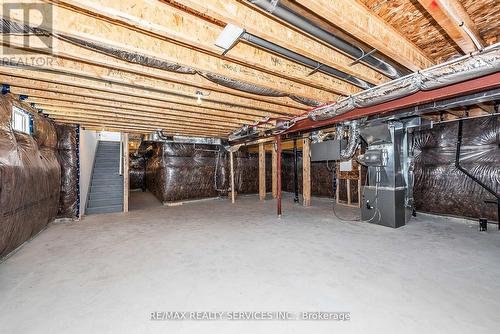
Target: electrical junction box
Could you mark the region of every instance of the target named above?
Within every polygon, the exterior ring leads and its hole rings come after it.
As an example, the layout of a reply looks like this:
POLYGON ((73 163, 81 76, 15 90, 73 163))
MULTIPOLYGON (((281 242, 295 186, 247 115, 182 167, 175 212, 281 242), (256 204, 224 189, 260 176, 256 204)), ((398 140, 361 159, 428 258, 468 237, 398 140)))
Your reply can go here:
POLYGON ((352 158, 351 160, 345 161, 341 161, 340 164, 340 171, 343 172, 348 172, 352 171, 352 158))
POLYGON ((328 140, 323 142, 317 143, 311 143, 311 161, 315 162, 316 161, 326 161, 341 160, 340 155, 341 151, 341 147, 346 147, 346 142, 338 140, 328 140))

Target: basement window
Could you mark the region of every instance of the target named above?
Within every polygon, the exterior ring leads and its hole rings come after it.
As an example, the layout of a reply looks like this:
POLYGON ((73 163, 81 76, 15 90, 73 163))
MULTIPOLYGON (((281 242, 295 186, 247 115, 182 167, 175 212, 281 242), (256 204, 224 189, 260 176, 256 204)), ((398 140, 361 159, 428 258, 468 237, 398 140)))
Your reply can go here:
POLYGON ((30 114, 24 110, 18 107, 14 106, 12 108, 12 122, 11 122, 13 130, 31 135, 32 131, 32 125, 31 127, 32 122, 30 114))

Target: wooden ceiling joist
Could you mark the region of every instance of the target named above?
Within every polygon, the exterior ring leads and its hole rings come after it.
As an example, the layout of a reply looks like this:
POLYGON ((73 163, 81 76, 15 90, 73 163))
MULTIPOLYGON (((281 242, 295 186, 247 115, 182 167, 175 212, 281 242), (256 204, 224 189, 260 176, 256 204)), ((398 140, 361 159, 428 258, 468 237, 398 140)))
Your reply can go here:
POLYGON ((88 110, 92 110, 107 109, 116 110, 116 109, 134 114, 162 116, 178 116, 183 118, 222 122, 229 124, 235 124, 239 125, 252 123, 254 119, 247 116, 242 116, 234 117, 217 114, 202 113, 194 111, 188 112, 180 110, 160 108, 121 102, 112 101, 96 98, 87 98, 66 94, 40 91, 22 88, 13 87, 10 89, 19 94, 24 94, 28 93, 28 101, 35 103, 43 109, 43 105, 56 106, 66 108, 72 108, 88 110))
POLYGON ((225 126, 231 128, 236 128, 242 125, 244 123, 227 120, 217 120, 200 117, 194 118, 182 116, 174 116, 170 114, 143 112, 135 112, 124 109, 118 109, 110 107, 98 106, 91 106, 77 103, 70 105, 62 103, 58 103, 47 99, 29 98, 27 101, 31 103, 35 103, 36 107, 50 113, 51 110, 60 110, 69 111, 73 110, 81 114, 90 113, 106 113, 136 117, 143 119, 156 120, 154 119, 163 120, 168 120, 177 121, 180 125, 184 122, 189 123, 196 123, 200 125, 216 125, 225 126))
MULTIPOLYGON (((159 126, 155 126, 154 124, 145 124, 135 123, 131 124, 129 121, 115 120, 111 120, 104 118, 89 118, 74 116, 55 116, 53 119, 57 122, 64 121, 82 125, 91 124, 99 126, 120 126, 124 128, 138 129, 142 129, 147 132, 153 132, 163 127, 159 126)), ((202 134, 217 136, 227 136, 227 132, 220 130, 214 130, 196 129, 181 127, 172 126, 168 127, 164 127, 165 133, 179 133, 202 134)))
POLYGON ((477 47, 465 29, 469 29, 470 33, 473 35, 477 42, 483 47, 484 43, 481 39, 477 29, 474 23, 467 12, 459 1, 455 0, 417 0, 433 18, 443 29, 446 33, 460 48, 465 53, 469 53, 477 50, 477 47))
POLYGON ((298 0, 296 1, 315 13, 332 24, 340 28, 411 70, 416 71, 432 66, 433 62, 415 45, 396 30, 356 0, 333 1, 325 0, 298 0))
MULTIPOLYGON (((191 94, 195 94, 196 90, 216 92, 228 95, 230 100, 236 98, 242 98, 252 100, 252 105, 259 106, 259 102, 265 102, 270 105, 275 109, 290 110, 290 114, 295 110, 307 110, 309 107, 294 101, 286 97, 270 97, 261 95, 257 95, 225 87, 209 81, 197 74, 182 74, 134 63, 129 62, 101 53, 96 52, 86 48, 59 40, 59 50, 53 50, 51 55, 58 58, 91 65, 103 68, 113 72, 129 73, 155 79, 169 83, 175 83, 186 87, 185 90, 191 89, 191 94)), ((1 43, 21 51, 13 51, 13 54, 17 52, 22 57, 29 50, 25 49, 25 40, 26 36, 9 36, 8 42, 0 35, 1 43)), ((35 48, 43 48, 41 41, 35 36, 28 37, 29 45, 35 48)))
MULTIPOLYGON (((213 44, 223 28, 175 8, 158 2, 141 2, 126 0, 115 1, 111 0, 57 0, 51 2, 63 7, 109 21, 160 38, 164 38, 200 51, 216 56, 221 57, 221 50, 213 44), (147 21, 142 18, 147 16, 147 21), (182 20, 177 19, 182 16, 182 20)), ((339 79, 320 73, 310 77, 311 68, 286 59, 247 44, 243 44, 226 55, 225 59, 265 72, 278 75, 286 79, 342 95, 348 95, 359 91, 360 89, 339 79)))
POLYGON ((188 118, 180 116, 162 115, 146 113, 130 113, 130 112, 118 109, 106 108, 101 107, 99 108, 86 109, 78 108, 69 108, 51 104, 37 103, 35 102, 37 108, 42 109, 46 113, 51 114, 51 112, 57 112, 72 113, 80 115, 98 115, 122 117, 152 122, 158 121, 159 122, 169 122, 182 125, 194 125, 207 128, 216 127, 227 129, 230 131, 242 125, 241 124, 229 122, 224 122, 211 120, 208 123, 207 120, 188 118))
MULTIPOLYGON (((321 101, 329 101, 334 100, 339 96, 334 94, 288 80, 232 62, 206 54, 188 47, 180 45, 111 23, 81 14, 61 7, 53 6, 52 11, 53 21, 49 23, 44 21, 42 15, 48 15, 48 9, 42 7, 40 15, 36 15, 31 18, 30 24, 44 29, 51 30, 55 33, 77 38, 109 47, 133 53, 138 53, 159 60, 195 68, 196 70, 219 74, 228 78, 298 96, 321 101)), ((22 24, 24 19, 22 11, 11 11, 9 18, 22 24)), ((12 2, 23 8, 39 2, 35 0, 16 0, 12 2)), ((52 45, 58 51, 57 38, 52 45)), ((2 11, 2 16, 7 15, 2 11)))
MULTIPOLYGON (((83 128, 87 130, 102 131, 108 131, 128 133, 144 134, 148 134, 158 130, 149 128, 137 127, 124 126, 116 125, 104 124, 97 122, 85 122, 85 124, 80 124, 83 128)), ((219 135, 211 133, 204 133, 184 131, 180 132, 175 131, 170 131, 165 135, 177 135, 199 137, 215 137, 224 138, 219 135)), ((76 121, 72 120, 59 119, 61 120, 57 120, 57 123, 68 124, 74 125, 76 121)))
POLYGON ((235 128, 235 126, 228 124, 223 124, 211 122, 210 123, 190 120, 182 119, 176 119, 160 117, 150 117, 142 115, 132 115, 117 111, 115 112, 98 109, 89 110, 85 109, 73 109, 47 105, 42 107, 44 114, 55 115, 78 115, 84 117, 88 116, 91 117, 96 117, 98 116, 113 119, 125 119, 130 120, 131 123, 138 122, 148 122, 148 124, 159 124, 182 125, 200 127, 208 129, 225 129, 229 132, 235 128))
MULTIPOLYGON (((63 74, 57 74, 24 68, 13 68, 0 65, 0 74, 9 75, 61 85, 69 86, 96 92, 111 93, 137 98, 146 98, 151 100, 179 105, 195 107, 200 105, 197 103, 196 98, 187 96, 167 94, 160 91, 151 86, 147 87, 136 88, 127 84, 113 83, 109 81, 96 79, 89 79, 63 74)), ((266 115, 273 114, 277 116, 282 115, 289 115, 288 113, 284 113, 280 110, 266 110, 256 109, 250 106, 246 108, 242 105, 238 105, 228 104, 203 98, 202 103, 205 108, 220 110, 232 113, 245 113, 266 115)))
MULTIPOLYGON (((246 1, 230 0, 206 0, 202 1, 194 0, 161 0, 165 3, 175 5, 179 5, 184 8, 197 12, 200 17, 204 17, 224 25, 228 23, 234 24, 243 28, 250 33, 300 54, 337 69, 373 84, 378 84, 387 81, 388 79, 376 71, 368 67, 361 64, 352 65, 353 59, 308 35, 294 28, 289 27, 281 21, 260 10, 258 7, 249 6, 246 1)), ((236 50, 241 47, 240 43, 233 48, 236 50)), ((229 53, 233 53, 232 49, 229 53)))
POLYGON ((106 120, 112 122, 127 122, 132 125, 140 125, 151 126, 159 128, 183 129, 196 131, 200 130, 205 131, 218 131, 227 134, 231 131, 227 126, 212 125, 212 124, 204 126, 201 124, 196 124, 188 122, 184 122, 181 124, 177 122, 158 119, 149 119, 146 117, 142 117, 118 114, 113 114, 101 112, 91 112, 79 113, 78 111, 72 110, 66 111, 53 109, 55 110, 46 110, 46 113, 50 115, 50 117, 57 119, 59 117, 69 117, 93 120, 106 120))
POLYGON ((2 70, 0 67, 0 82, 16 87, 24 88, 26 92, 21 94, 30 96, 29 90, 35 90, 74 95, 74 96, 88 98, 96 98, 114 101, 159 108, 163 108, 167 110, 179 110, 178 114, 183 114, 182 111, 193 112, 201 115, 206 114, 237 117, 241 115, 245 115, 256 121, 264 117, 273 116, 273 113, 251 110, 245 110, 236 112, 217 108, 209 108, 209 104, 203 104, 199 105, 195 103, 191 105, 183 105, 161 100, 155 100, 143 97, 135 96, 130 96, 126 94, 121 94, 110 91, 97 91, 93 89, 78 87, 72 85, 60 84, 44 81, 39 79, 23 78, 22 76, 2 75, 2 70))
MULTIPOLYGON (((45 56, 38 53, 28 53, 27 55, 35 57, 43 57, 44 61, 43 65, 32 69, 31 73, 40 73, 41 77, 45 78, 61 78, 55 75, 62 75, 71 81, 76 83, 85 79, 101 82, 106 84, 113 83, 121 86, 125 85, 131 87, 153 91, 157 93, 187 102, 193 103, 197 100, 195 94, 196 90, 188 86, 119 70, 113 70, 81 62, 50 56, 45 56), (43 69, 46 73, 41 72, 43 69)), ((239 107, 245 109, 253 109, 293 115, 303 112, 302 110, 284 106, 280 106, 259 100, 242 97, 237 97, 215 91, 210 91, 201 90, 204 94, 209 94, 203 97, 204 102, 216 103, 220 106, 229 110, 239 107)), ((15 49, 5 47, 4 54, 12 54, 19 51, 15 49)))

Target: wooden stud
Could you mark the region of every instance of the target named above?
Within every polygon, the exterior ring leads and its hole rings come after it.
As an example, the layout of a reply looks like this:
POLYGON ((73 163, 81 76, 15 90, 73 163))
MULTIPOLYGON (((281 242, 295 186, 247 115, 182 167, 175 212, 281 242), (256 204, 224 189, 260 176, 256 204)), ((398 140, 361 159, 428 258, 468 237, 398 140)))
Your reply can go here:
POLYGON ((120 158, 123 159, 123 182, 124 180, 123 187, 124 185, 123 194, 123 212, 128 212, 129 210, 129 154, 129 146, 128 133, 122 133, 122 137, 123 139, 121 144, 123 145, 123 156, 120 158))
POLYGON ((259 199, 261 200, 265 200, 266 194, 266 172, 265 159, 265 155, 264 144, 260 142, 259 147, 259 199))
POLYGON ((306 134, 303 139, 303 143, 302 147, 303 151, 303 203, 304 206, 311 206, 311 187, 310 162, 311 164, 310 157, 310 140, 306 134))

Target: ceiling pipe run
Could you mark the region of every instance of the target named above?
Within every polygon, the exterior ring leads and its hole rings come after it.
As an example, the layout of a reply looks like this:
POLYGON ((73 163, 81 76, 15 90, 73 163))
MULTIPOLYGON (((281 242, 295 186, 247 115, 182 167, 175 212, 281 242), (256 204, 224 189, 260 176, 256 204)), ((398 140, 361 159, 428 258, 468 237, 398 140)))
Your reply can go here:
POLYGON ((351 44, 344 40, 317 26, 305 18, 279 3, 279 0, 247 0, 247 1, 272 14, 293 26, 294 26, 325 42, 358 61, 373 68, 392 79, 396 79, 408 73, 408 70, 402 69, 397 69, 390 64, 368 53, 359 47, 351 44))
POLYGON ((268 50, 280 55, 308 66, 312 68, 313 72, 318 71, 338 78, 363 89, 367 89, 373 87, 374 85, 332 67, 318 62, 310 58, 304 56, 254 35, 244 32, 240 38, 264 49, 268 50))

